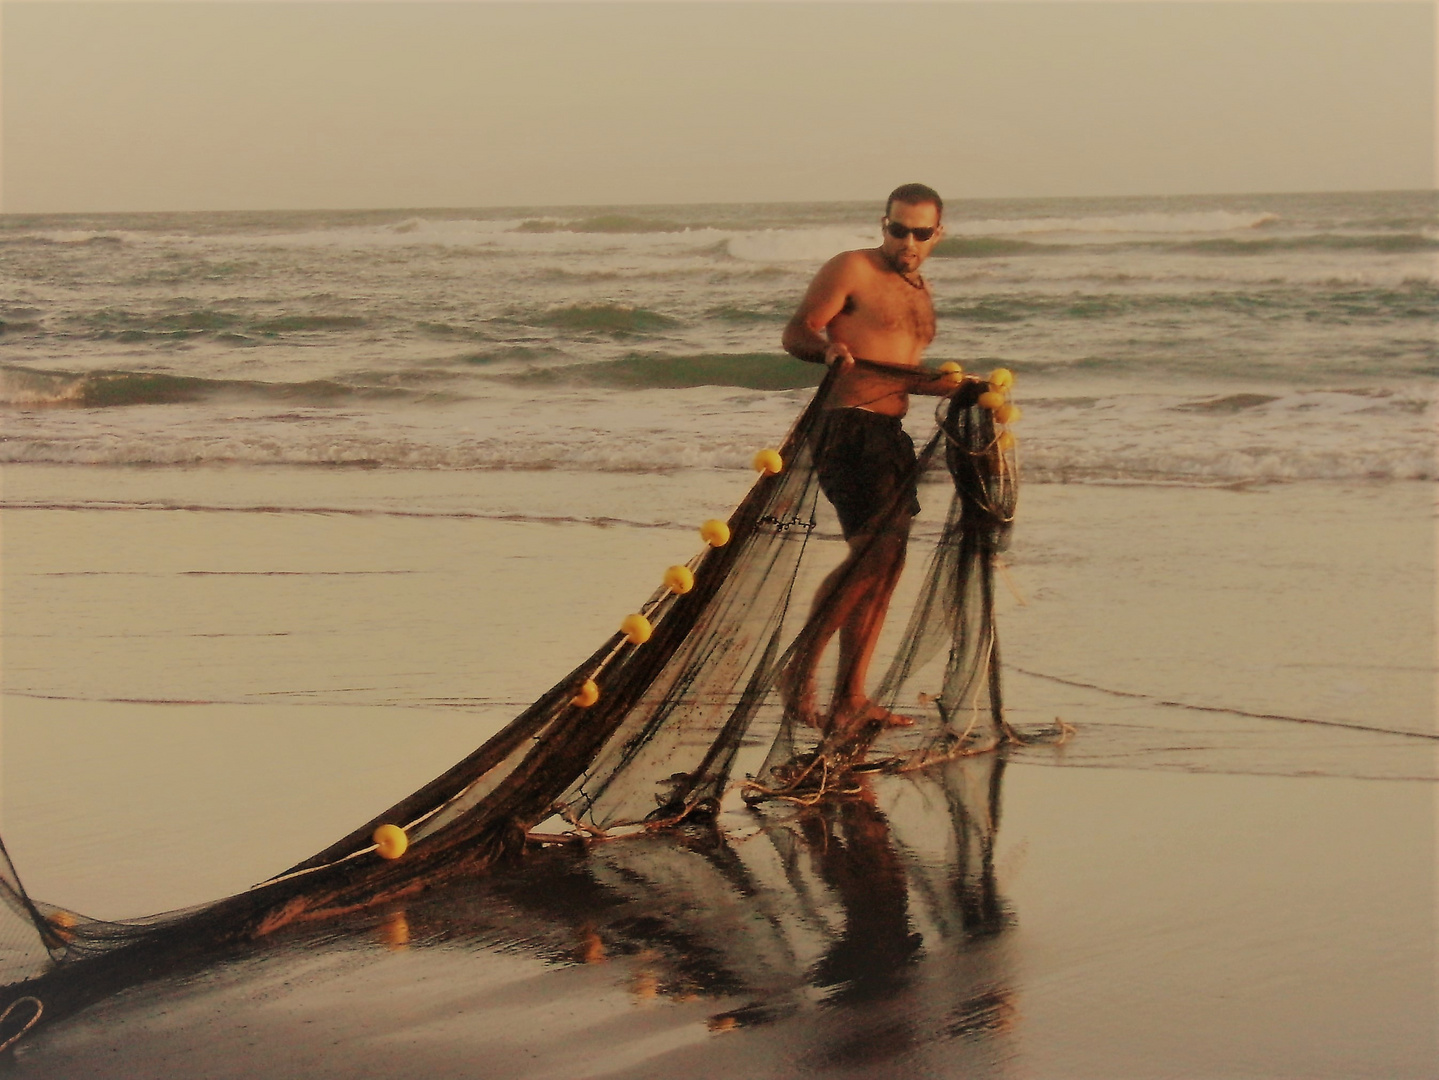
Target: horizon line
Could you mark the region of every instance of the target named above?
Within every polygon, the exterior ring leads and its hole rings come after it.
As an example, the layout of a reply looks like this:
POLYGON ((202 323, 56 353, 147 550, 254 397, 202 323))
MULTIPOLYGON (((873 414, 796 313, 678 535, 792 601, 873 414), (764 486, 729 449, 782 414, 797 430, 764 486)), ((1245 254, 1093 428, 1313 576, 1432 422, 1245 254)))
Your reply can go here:
MULTIPOLYGON (((863 199, 699 200, 680 202, 642 202, 506 203, 462 205, 314 206, 162 209, 16 210, 0 210, 0 218, 117 215, 358 213, 423 213, 555 210, 652 209, 712 206, 844 206, 883 202, 883 195, 863 199)), ((946 196, 946 206, 992 202, 1089 201, 1108 200, 1234 198, 1366 195, 1439 195, 1439 184, 1426 188, 1396 188, 1229 191, 1221 192, 1097 194, 1072 195, 946 196)))

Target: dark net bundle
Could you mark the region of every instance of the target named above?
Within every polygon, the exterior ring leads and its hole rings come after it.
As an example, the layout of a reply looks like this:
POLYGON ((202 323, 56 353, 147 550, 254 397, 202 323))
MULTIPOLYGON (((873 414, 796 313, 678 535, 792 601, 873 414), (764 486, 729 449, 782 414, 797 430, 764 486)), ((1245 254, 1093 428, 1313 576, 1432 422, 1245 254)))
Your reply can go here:
POLYGON ((993 603, 993 567, 1012 520, 1016 491, 1014 462, 990 411, 975 402, 984 384, 969 380, 941 404, 941 424, 918 456, 917 471, 942 462, 950 475, 944 524, 924 566, 911 611, 890 610, 889 624, 903 629, 875 699, 916 719, 913 728, 808 726, 782 708, 776 683, 802 643, 816 580, 847 548, 823 521, 829 509, 818 489, 812 453, 833 380, 827 378, 780 448, 782 471, 761 476, 728 520, 729 542, 707 547, 690 562, 694 585, 682 593, 663 587, 642 607, 652 634, 616 634, 496 735, 438 778, 318 854, 243 893, 191 910, 117 924, 88 920, 29 902, 7 862, 0 892, 34 944, 37 933, 50 956, 41 975, 30 961, 1 969, 12 1002, 32 990, 52 1016, 117 986, 231 943, 249 942, 292 922, 318 919, 405 897, 473 874, 537 841, 641 831, 714 815, 729 796, 754 801, 773 796, 810 801, 842 787, 854 768, 904 768, 994 749, 1009 735, 1002 713, 993 603), (383 858, 373 837, 382 824, 402 828, 409 845, 399 857, 383 858), (599 691, 593 702, 584 695, 588 681, 599 691))
POLYGON ((1012 458, 1001 446, 990 410, 952 402, 941 423, 946 466, 955 486, 941 537, 930 556, 925 576, 902 640, 878 693, 879 700, 896 709, 915 672, 944 650, 946 655, 940 692, 932 698, 938 721, 928 729, 921 751, 911 765, 944 758, 977 744, 987 749, 1014 735, 1003 719, 998 638, 994 615, 994 574, 998 554, 1008 545, 1019 490, 1012 458))
POLYGON ((990 751, 1015 734, 1003 720, 998 643, 993 607, 995 561, 1009 539, 1018 493, 1012 446, 1004 449, 991 411, 976 404, 984 383, 967 382, 940 406, 938 429, 917 455, 920 474, 942 459, 953 484, 943 528, 928 557, 903 634, 874 698, 886 710, 915 720, 913 727, 892 729, 874 720, 856 730, 814 730, 785 715, 757 777, 747 786, 751 798, 824 792, 832 776, 860 764, 873 749, 880 753, 868 759, 868 767, 916 768, 963 754, 990 751))

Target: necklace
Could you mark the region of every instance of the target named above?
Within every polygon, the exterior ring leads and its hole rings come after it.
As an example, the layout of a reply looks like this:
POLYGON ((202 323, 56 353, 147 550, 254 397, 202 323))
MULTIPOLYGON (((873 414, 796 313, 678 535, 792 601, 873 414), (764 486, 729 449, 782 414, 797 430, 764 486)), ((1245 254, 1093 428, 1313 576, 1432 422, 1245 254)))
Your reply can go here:
POLYGON ((903 270, 885 253, 881 252, 881 255, 885 263, 908 285, 912 288, 922 291, 926 289, 926 283, 921 275, 915 275, 919 278, 917 281, 910 278, 907 273, 903 270))

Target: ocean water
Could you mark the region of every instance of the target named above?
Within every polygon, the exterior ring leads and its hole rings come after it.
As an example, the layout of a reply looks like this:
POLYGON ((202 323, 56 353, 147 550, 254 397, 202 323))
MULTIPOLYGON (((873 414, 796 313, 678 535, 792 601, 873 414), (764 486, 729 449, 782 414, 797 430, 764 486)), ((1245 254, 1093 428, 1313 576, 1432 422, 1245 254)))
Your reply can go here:
MULTIPOLYGON (((228 463, 466 470, 664 471, 679 468, 745 469, 754 448, 777 438, 820 372, 782 355, 779 332, 818 265, 839 250, 876 243, 878 207, 866 203, 373 212, 8 216, 0 217, 0 462, 173 465, 228 463)), ((946 236, 927 265, 940 319, 932 360, 956 359, 974 371, 1009 365, 1017 373, 1022 461, 1028 479, 1216 483, 1310 479, 1429 479, 1435 475, 1433 379, 1439 371, 1439 196, 1403 193, 952 202, 946 236)))

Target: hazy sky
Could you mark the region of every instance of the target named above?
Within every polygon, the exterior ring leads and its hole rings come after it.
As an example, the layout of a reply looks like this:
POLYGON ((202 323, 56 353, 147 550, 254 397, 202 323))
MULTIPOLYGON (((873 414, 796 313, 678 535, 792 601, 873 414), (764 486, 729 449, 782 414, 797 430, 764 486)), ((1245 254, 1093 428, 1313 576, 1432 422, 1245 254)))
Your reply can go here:
POLYGON ((694 3, 68 2, 5 2, 0 8, 2 209, 7 212, 198 209, 450 207, 537 204, 868 199, 916 178, 954 197, 1346 190, 1433 187, 1435 170, 1435 6, 1428 2, 1166 2, 694 3))

